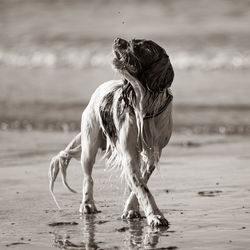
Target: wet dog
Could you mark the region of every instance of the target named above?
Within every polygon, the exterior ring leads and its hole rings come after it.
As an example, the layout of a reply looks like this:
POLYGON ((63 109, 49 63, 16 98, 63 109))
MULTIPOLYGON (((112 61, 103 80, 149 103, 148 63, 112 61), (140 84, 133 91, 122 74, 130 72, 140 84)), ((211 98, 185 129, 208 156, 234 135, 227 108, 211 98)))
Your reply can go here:
POLYGON ((60 170, 65 186, 75 193, 69 186, 66 180, 66 170, 71 158, 75 158, 81 161, 84 179, 83 184, 83 196, 80 208, 81 213, 97 213, 93 195, 93 187, 92 170, 98 149, 104 150, 108 165, 112 167, 120 167, 123 175, 131 191, 126 203, 122 216, 123 219, 131 219, 140 217, 140 206, 144 212, 148 223, 151 227, 168 226, 168 222, 158 208, 148 187, 147 182, 158 162, 163 148, 168 144, 172 131, 172 95, 170 89, 174 76, 174 72, 169 57, 164 49, 154 42, 149 40, 140 40, 134 39, 130 41, 118 38, 114 40, 113 49, 114 58, 113 62, 114 68, 121 74, 121 80, 114 80, 104 83, 97 88, 82 115, 81 131, 65 149, 52 159, 49 172, 50 184, 50 189, 54 198, 53 190, 54 182, 60 170))

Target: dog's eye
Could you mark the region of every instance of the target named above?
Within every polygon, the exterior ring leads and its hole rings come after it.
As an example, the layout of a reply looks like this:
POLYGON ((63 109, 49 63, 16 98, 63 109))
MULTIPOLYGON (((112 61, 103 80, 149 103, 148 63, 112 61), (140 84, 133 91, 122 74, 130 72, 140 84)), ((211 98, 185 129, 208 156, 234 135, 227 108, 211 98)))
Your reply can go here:
POLYGON ((140 49, 141 45, 137 43, 138 44, 134 43, 133 45, 133 49, 136 50, 140 49))
POLYGON ((150 52, 152 51, 148 48, 144 48, 144 51, 148 54, 152 53, 150 52))
POLYGON ((147 47, 141 47, 141 52, 145 55, 151 55, 152 54, 150 49, 147 47))

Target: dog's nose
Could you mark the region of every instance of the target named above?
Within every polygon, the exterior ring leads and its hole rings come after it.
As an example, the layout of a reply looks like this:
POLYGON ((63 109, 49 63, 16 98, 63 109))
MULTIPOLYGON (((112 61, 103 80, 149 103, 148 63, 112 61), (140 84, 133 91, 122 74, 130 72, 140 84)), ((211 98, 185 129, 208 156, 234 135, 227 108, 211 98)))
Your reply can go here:
POLYGON ((123 39, 119 38, 116 38, 114 41, 115 44, 120 47, 125 48, 127 47, 127 41, 123 39))
POLYGON ((122 39, 120 38, 115 38, 114 43, 119 44, 120 43, 122 39))

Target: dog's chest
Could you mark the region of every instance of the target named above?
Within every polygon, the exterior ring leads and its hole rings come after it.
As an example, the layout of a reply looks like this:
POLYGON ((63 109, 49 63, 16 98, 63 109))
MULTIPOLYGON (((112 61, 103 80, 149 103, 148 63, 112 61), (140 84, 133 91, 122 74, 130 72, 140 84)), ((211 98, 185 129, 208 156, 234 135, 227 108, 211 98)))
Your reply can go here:
POLYGON ((156 147, 154 146, 161 148, 165 147, 168 143, 170 139, 172 132, 173 128, 172 113, 172 104, 170 103, 168 108, 160 115, 154 118, 145 120, 144 125, 144 137, 147 143, 151 147, 156 147))

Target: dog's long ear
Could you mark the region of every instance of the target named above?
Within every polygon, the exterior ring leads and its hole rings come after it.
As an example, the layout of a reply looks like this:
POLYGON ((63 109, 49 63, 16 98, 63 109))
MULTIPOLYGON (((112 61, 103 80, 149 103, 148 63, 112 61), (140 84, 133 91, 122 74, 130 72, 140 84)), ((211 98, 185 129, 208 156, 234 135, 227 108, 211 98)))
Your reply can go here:
POLYGON ((169 88, 171 85, 173 81, 174 77, 174 71, 168 56, 167 54, 164 54, 162 58, 158 61, 151 65, 149 69, 148 69, 144 72, 143 81, 143 82, 150 91, 161 91, 165 88, 169 88))

